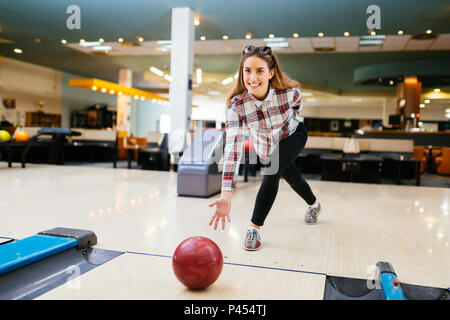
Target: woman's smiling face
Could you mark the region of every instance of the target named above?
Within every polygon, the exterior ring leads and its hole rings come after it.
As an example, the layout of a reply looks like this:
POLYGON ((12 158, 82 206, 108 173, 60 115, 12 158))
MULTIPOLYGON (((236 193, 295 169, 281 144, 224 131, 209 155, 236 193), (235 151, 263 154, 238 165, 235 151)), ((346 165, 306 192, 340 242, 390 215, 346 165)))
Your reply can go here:
POLYGON ((249 93, 253 94, 257 99, 262 100, 266 97, 269 87, 269 80, 274 76, 274 70, 269 70, 267 62, 263 59, 255 55, 254 55, 247 58, 244 63, 243 68, 243 79, 245 86, 249 93))

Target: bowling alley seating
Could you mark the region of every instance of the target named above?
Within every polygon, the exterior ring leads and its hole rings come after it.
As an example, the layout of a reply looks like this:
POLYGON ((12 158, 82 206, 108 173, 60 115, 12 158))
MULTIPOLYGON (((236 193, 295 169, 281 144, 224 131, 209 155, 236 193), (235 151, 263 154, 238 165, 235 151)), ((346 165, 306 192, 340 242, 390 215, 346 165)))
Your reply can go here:
POLYGON ((139 148, 138 155, 138 162, 144 170, 170 171, 170 155, 168 151, 168 133, 152 132, 148 132, 146 139, 146 146, 139 148))
POLYGON ((146 147, 147 145, 147 138, 145 137, 118 137, 117 140, 117 159, 123 160, 128 159, 128 148, 134 148, 134 150, 132 150, 133 156, 133 160, 138 160, 138 149, 141 147, 146 147))
POLYGON ((413 153, 413 155, 414 159, 419 160, 421 164, 421 167, 420 172, 423 173, 427 168, 427 158, 425 148, 424 146, 414 146, 413 153))
POLYGON ((67 162, 107 162, 112 161, 114 155, 113 155, 116 142, 116 131, 112 130, 99 129, 77 128, 72 129, 80 133, 80 135, 72 137, 65 145, 65 157, 67 162))
MULTIPOLYGON (((381 177, 392 179, 396 179, 399 184, 402 179, 420 178, 416 172, 416 163, 420 159, 414 159, 414 141, 411 139, 392 139, 364 138, 356 137, 357 145, 359 152, 354 156, 360 158, 355 160, 361 165, 366 164, 379 158, 382 158, 381 173, 381 177)), ((303 173, 319 173, 323 174, 323 167, 324 163, 321 159, 330 164, 337 161, 333 168, 329 168, 325 171, 329 173, 328 177, 334 177, 339 181, 349 181, 350 177, 348 172, 342 177, 338 179, 337 177, 342 175, 342 168, 349 169, 341 164, 346 152, 343 150, 348 146, 351 138, 345 137, 310 136, 302 152, 301 163, 301 169, 303 173), (325 155, 326 159, 322 159, 325 155)), ((372 169, 364 169, 374 171, 369 176, 371 181, 375 182, 379 180, 375 171, 376 167, 376 162, 373 166, 368 166, 372 169)), ((361 166, 361 172, 363 171, 361 166)))
POLYGON ((442 147, 441 155, 436 157, 435 160, 436 168, 436 172, 439 174, 449 175, 450 173, 450 148, 444 147, 443 149, 442 147))

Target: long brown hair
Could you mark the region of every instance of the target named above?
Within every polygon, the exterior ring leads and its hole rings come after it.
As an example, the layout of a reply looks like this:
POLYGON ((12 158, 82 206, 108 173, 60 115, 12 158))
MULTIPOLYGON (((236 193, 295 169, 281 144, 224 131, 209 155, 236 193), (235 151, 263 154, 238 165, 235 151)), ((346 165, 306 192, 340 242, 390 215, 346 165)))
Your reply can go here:
POLYGON ((283 89, 289 89, 301 86, 299 82, 289 77, 282 71, 277 57, 271 52, 267 54, 262 53, 257 50, 251 53, 245 54, 241 57, 238 72, 238 78, 234 87, 230 93, 227 99, 227 106, 233 97, 247 90, 244 83, 243 78, 243 68, 245 60, 249 57, 255 55, 266 61, 268 66, 269 70, 274 70, 274 76, 269 80, 269 84, 272 88, 283 89))

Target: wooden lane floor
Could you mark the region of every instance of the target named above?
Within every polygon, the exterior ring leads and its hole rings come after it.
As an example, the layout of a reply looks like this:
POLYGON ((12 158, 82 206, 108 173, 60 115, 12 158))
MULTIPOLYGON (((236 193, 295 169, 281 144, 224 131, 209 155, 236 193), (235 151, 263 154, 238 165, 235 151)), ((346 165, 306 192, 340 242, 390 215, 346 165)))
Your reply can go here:
MULTIPOLYGON (((176 173, 170 172, 66 166, 31 165, 25 169, 0 167, 4 189, 0 197, 0 207, 5 214, 0 225, 0 237, 22 238, 58 226, 93 230, 98 238, 98 248, 129 252, 120 259, 128 260, 132 252, 171 256, 179 243, 190 236, 205 236, 216 242, 222 250, 226 263, 230 263, 366 279, 370 276, 371 269, 379 260, 392 262, 401 282, 446 288, 450 282, 450 259, 448 243, 450 230, 449 205, 450 189, 423 187, 308 181, 323 206, 318 225, 304 225, 303 218, 307 206, 285 182, 281 182, 278 196, 262 230, 263 249, 256 252, 248 252, 242 249, 246 229, 250 219, 260 180, 253 178, 247 183, 239 182, 232 201, 231 222, 224 230, 213 230, 208 224, 214 209, 207 207, 215 197, 208 199, 181 197, 176 196, 176 173)), ((231 264, 224 269, 242 268, 231 264)), ((106 265, 93 271, 100 272, 106 265)), ((260 269, 266 272, 273 269, 260 269)), ((170 268, 165 274, 171 274, 170 268)))

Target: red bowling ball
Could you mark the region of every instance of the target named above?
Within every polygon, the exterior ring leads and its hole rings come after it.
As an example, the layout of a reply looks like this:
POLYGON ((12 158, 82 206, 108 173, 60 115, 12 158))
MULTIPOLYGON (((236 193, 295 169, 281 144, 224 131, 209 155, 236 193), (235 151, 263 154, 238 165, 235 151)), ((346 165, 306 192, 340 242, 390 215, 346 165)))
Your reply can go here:
POLYGON ((211 240, 204 237, 197 236, 195 237, 190 237, 179 244, 174 253, 172 260, 172 265, 174 273, 178 280, 187 287, 191 289, 205 289, 214 283, 220 275, 223 267, 223 256, 219 247, 211 240))

